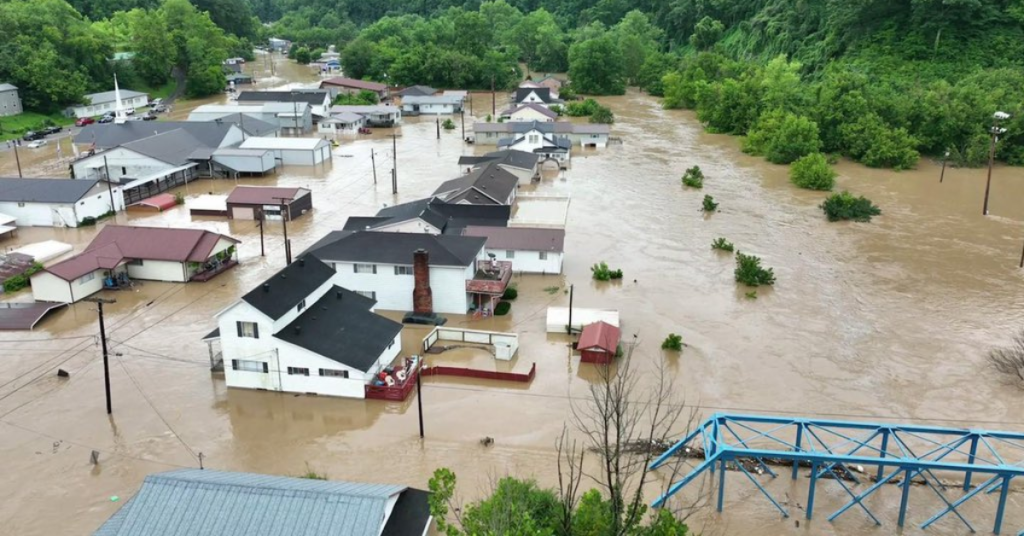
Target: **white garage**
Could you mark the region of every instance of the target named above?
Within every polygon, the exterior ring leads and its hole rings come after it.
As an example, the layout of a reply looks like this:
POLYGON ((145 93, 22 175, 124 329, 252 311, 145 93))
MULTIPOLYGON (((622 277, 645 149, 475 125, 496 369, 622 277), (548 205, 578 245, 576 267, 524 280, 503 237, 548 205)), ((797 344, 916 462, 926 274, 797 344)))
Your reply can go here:
POLYGON ((0 212, 15 218, 18 227, 34 226, 77 227, 87 218, 97 219, 111 211, 116 212, 124 210, 124 201, 121 191, 121 187, 104 180, 94 179, 40 179, 0 178, 0 212))
POLYGON ((319 138, 256 137, 250 137, 240 145, 238 149, 251 150, 268 150, 272 152, 277 162, 284 165, 296 165, 303 166, 317 165, 332 159, 331 144, 326 140, 319 138))
POLYGON ((211 153, 213 162, 232 171, 241 173, 264 174, 274 170, 276 166, 276 157, 273 151, 266 149, 254 149, 220 148, 211 153))

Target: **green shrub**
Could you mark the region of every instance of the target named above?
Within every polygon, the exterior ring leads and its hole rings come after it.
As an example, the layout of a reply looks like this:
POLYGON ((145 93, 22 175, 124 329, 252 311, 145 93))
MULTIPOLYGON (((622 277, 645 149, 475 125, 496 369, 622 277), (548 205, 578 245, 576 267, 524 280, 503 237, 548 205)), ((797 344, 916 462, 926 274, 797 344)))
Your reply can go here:
POLYGON ((29 286, 29 279, 24 274, 20 274, 11 277, 4 281, 3 285, 4 291, 8 293, 15 292, 29 286))
POLYGON ((670 333, 662 343, 661 348, 665 350, 677 351, 681 351, 683 347, 682 336, 674 333, 670 333))
POLYGON ((609 273, 611 279, 614 280, 618 280, 623 278, 623 272, 620 268, 615 270, 611 270, 609 273))
POLYGON ((614 115, 610 108, 602 106, 598 106, 597 110, 592 113, 589 118, 589 123, 612 124, 615 120, 614 115))
POLYGON ((729 241, 723 237, 719 237, 713 241, 711 247, 713 249, 730 252, 734 252, 734 244, 729 241))
POLYGON ((510 283, 507 287, 501 298, 501 299, 506 300, 514 300, 518 297, 518 292, 516 283, 510 283))
POLYGON ((326 481, 328 476, 324 473, 322 474, 315 471, 307 462, 306 465, 306 472, 298 477, 304 479, 317 480, 321 480, 326 481))
POLYGON ((566 115, 573 117, 591 116, 601 108, 601 106, 596 100, 589 98, 582 101, 569 102, 564 109, 566 115))
POLYGON ((555 294, 559 291, 561 287, 557 286, 548 286, 543 289, 547 294, 551 295, 555 294))
POLYGON ((40 271, 44 269, 44 265, 38 262, 33 262, 31 265, 24 273, 25 277, 29 277, 40 271))
POLYGON ((719 203, 715 202, 713 197, 710 195, 705 195, 703 199, 703 203, 702 210, 705 212, 713 212, 717 210, 719 203))
POLYGON ((91 216, 86 216, 79 222, 79 226, 83 227, 94 226, 98 220, 96 218, 91 216))
POLYGON ((512 306, 511 302, 507 301, 501 301, 495 306, 494 313, 495 316, 503 316, 508 314, 512 306))
POLYGON ((736 268, 734 274, 736 281, 746 285, 755 287, 763 285, 773 285, 775 281, 775 277, 772 269, 761 267, 761 258, 751 255, 746 255, 737 251, 736 262, 736 268))
POLYGON ((703 187, 704 174, 703 173, 699 166, 694 166, 687 169, 682 178, 682 182, 685 186, 700 189, 703 187))
POLYGON ((851 220, 861 222, 869 222, 873 216, 881 215, 881 209, 863 196, 857 197, 847 191, 830 195, 820 206, 826 215, 829 221, 851 220))
POLYGON ((829 166, 824 155, 820 153, 813 153, 799 159, 792 164, 790 171, 790 179, 796 186, 807 189, 827 191, 832 189, 835 182, 836 172, 829 166))
POLYGON ((456 128, 456 126, 454 122, 449 118, 444 120, 441 125, 445 130, 452 130, 456 128))
POLYGON ((616 279, 620 279, 623 277, 623 273, 621 269, 614 270, 610 269, 606 263, 604 261, 595 264, 591 268, 593 279, 600 281, 606 281, 616 279))
POLYGON ((763 113, 744 141, 743 150, 749 154, 762 155, 770 162, 778 164, 788 164, 802 157, 819 151, 822 145, 817 124, 808 118, 779 110, 763 113))
POLYGON ((745 297, 748 299, 757 299, 757 292, 756 290, 752 290, 745 293, 745 297))
POLYGON ((178 205, 182 205, 185 203, 185 199, 184 194, 180 192, 176 192, 174 195, 175 204, 178 205))

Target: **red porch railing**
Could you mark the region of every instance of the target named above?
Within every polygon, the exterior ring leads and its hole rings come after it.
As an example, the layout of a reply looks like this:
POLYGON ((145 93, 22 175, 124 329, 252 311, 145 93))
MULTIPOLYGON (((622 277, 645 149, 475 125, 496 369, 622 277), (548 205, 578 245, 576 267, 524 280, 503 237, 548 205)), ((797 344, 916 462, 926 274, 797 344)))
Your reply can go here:
POLYGON ((491 261, 477 261, 477 270, 473 279, 466 281, 466 291, 473 293, 479 293, 497 295, 503 294, 512 276, 512 262, 508 261, 495 261, 493 266, 491 261))
MULTIPOLYGON (((366 384, 364 393, 366 399, 397 401, 404 401, 415 387, 417 374, 420 372, 415 367, 410 374, 403 381, 397 382, 392 386, 385 385, 381 386, 366 384)), ((404 368, 399 366, 394 368, 396 373, 404 368)))
POLYGON ((438 376, 442 375, 449 376, 467 377, 481 379, 518 382, 524 383, 530 382, 534 379, 536 372, 535 362, 528 373, 516 373, 487 371, 460 367, 438 366, 425 367, 423 371, 424 376, 438 376))

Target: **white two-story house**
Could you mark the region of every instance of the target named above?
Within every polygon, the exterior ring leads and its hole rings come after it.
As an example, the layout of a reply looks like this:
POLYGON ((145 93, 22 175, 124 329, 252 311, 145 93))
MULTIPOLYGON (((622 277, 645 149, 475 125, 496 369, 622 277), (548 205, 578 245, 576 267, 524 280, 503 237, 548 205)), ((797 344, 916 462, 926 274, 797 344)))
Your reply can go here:
POLYGON ((332 268, 314 257, 306 256, 292 263, 217 315, 218 329, 205 340, 219 338, 223 357, 226 384, 231 387, 361 398, 365 398, 365 388, 382 369, 396 360, 401 348, 401 324, 373 313, 374 300, 339 286, 340 277, 332 268))
POLYGON ((433 312, 447 314, 465 314, 470 310, 491 306, 492 298, 503 294, 511 276, 511 263, 492 262, 484 250, 485 238, 418 233, 360 231, 334 231, 309 248, 304 255, 315 257, 334 268, 338 274, 337 283, 362 295, 375 300, 380 309, 400 311, 413 311, 416 282, 414 275, 414 255, 419 250, 425 250, 428 258, 427 279, 422 284, 429 285, 433 312))

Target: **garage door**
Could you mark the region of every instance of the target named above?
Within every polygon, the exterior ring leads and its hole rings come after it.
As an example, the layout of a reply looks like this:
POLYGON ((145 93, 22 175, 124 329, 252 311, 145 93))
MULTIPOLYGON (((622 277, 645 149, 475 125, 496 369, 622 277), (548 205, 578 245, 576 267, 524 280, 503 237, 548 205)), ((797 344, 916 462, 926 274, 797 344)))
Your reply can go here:
POLYGON ((232 207, 232 212, 231 214, 233 219, 251 220, 255 219, 254 214, 254 209, 251 207, 232 207))

